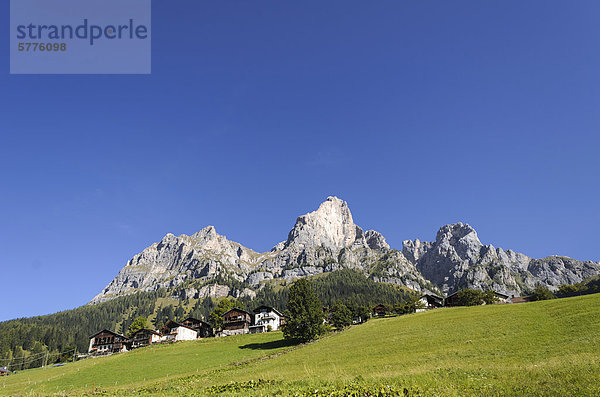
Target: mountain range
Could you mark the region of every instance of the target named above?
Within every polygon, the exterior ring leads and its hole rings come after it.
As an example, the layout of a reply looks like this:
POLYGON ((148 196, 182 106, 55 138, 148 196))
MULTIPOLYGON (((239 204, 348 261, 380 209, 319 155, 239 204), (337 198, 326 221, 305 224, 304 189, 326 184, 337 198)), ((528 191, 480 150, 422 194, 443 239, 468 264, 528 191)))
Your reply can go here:
POLYGON ((392 249, 380 233, 373 230, 365 231, 354 223, 348 204, 337 197, 328 197, 316 211, 298 217, 286 240, 277 244, 268 252, 258 253, 217 233, 213 226, 208 226, 191 236, 167 234, 161 241, 153 244, 129 260, 114 279, 90 303, 94 304, 139 291, 153 291, 162 288, 180 290, 179 298, 196 298, 229 296, 240 297, 246 296, 253 297, 266 283, 281 282, 347 268, 358 270, 374 281, 398 284, 419 292, 449 294, 463 288, 491 289, 509 295, 523 295, 540 284, 553 290, 562 284, 573 284, 600 273, 600 262, 582 261, 560 256, 534 259, 523 254, 481 243, 475 230, 467 224, 459 223, 441 226, 434 242, 422 242, 417 239, 404 241, 401 250, 392 249))

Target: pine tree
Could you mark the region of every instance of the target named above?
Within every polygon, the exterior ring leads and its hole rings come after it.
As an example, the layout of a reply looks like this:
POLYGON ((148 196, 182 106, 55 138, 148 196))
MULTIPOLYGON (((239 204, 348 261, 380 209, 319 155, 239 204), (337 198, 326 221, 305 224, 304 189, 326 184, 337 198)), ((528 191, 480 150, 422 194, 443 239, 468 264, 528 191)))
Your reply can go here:
POLYGON ((326 331, 323 322, 324 317, 321 304, 314 291, 309 280, 305 279, 299 279, 291 287, 289 293, 289 299, 287 305, 287 312, 288 318, 283 328, 284 337, 287 339, 297 339, 301 341, 309 341, 315 339, 326 331))
POLYGON ((350 326, 352 323, 352 313, 350 309, 340 301, 336 301, 332 309, 332 314, 331 321, 332 325, 336 327, 337 329, 341 329, 350 326))

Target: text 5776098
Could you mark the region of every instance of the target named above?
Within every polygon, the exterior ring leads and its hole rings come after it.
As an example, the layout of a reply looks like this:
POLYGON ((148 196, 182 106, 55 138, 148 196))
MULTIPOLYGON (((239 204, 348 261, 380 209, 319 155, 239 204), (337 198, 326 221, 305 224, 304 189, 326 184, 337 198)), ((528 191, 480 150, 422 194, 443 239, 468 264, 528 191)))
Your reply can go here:
POLYGON ((23 52, 23 51, 28 52, 63 52, 67 50, 67 43, 36 43, 38 42, 28 43, 22 42, 18 44, 18 51, 23 52))

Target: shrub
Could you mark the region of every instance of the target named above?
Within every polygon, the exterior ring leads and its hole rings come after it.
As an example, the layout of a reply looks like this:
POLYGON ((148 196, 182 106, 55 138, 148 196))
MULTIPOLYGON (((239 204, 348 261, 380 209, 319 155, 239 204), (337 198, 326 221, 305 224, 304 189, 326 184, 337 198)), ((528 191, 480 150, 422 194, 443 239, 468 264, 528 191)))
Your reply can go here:
POLYGON ((488 290, 483 293, 483 300, 485 303, 486 304, 492 304, 498 302, 499 300, 494 291, 492 290, 488 290))
POLYGON ((540 285, 535 288, 533 293, 532 294, 529 299, 532 301, 546 300, 555 298, 554 294, 547 288, 543 286, 540 285))
POLYGON ((425 305, 423 304, 418 296, 411 296, 406 300, 395 305, 394 307, 394 311, 399 314, 407 314, 416 312, 419 309, 424 309, 425 305))
POLYGON ((471 289, 463 289, 456 294, 456 302, 455 300, 457 306, 472 306, 481 305, 485 302, 484 297, 484 292, 479 290, 471 289))

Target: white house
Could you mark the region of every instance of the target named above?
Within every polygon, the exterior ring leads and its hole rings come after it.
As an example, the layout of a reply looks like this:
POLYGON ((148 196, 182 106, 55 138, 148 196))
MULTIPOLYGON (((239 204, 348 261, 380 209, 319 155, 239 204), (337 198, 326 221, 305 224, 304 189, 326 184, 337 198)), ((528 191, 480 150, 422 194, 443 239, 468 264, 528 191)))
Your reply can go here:
POLYGON ((419 298, 421 305, 422 303, 423 308, 419 309, 417 309, 417 313, 418 312, 431 309, 443 307, 444 305, 444 300, 443 298, 433 294, 424 294, 419 298))
POLYGON ((161 335, 162 333, 161 341, 168 342, 182 341, 189 340, 193 340, 197 339, 197 331, 189 327, 174 321, 169 320, 161 329, 161 335))
POLYGON ((263 305, 253 310, 254 316, 254 325, 250 326, 249 329, 250 333, 259 333, 266 332, 270 330, 278 330, 285 321, 285 316, 277 310, 271 307, 265 306, 263 305))

